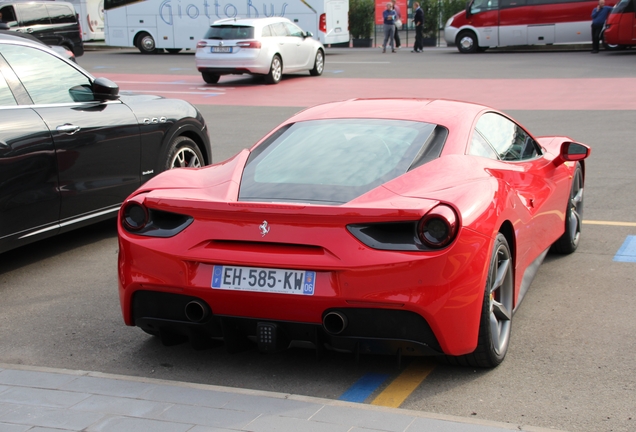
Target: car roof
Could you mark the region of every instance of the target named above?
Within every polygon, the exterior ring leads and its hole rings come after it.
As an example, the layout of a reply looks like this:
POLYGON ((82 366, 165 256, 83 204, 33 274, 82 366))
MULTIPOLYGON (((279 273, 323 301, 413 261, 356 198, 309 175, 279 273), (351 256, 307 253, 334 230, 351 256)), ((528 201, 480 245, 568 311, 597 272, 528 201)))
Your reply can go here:
POLYGON ((238 25, 247 26, 261 27, 270 24, 278 22, 291 22, 288 18, 280 17, 267 17, 263 18, 229 18, 216 21, 211 26, 222 25, 230 25, 234 24, 238 25))

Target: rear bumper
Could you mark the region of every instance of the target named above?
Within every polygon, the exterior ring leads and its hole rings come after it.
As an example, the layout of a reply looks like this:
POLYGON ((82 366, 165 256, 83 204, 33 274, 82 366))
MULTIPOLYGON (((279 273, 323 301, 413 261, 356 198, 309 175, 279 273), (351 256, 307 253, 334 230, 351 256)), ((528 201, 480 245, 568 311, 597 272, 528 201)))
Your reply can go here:
POLYGON ((200 298, 178 294, 143 291, 137 291, 133 299, 133 318, 135 325, 162 338, 165 344, 187 340, 195 347, 203 345, 211 339, 222 339, 229 350, 234 351, 256 345, 263 352, 281 351, 294 346, 320 350, 324 348, 344 352, 352 352, 373 354, 434 355, 442 354, 438 341, 427 322, 419 315, 409 311, 365 308, 343 308, 326 310, 324 316, 336 313, 345 319, 342 328, 301 322, 274 321, 251 318, 215 315, 209 305, 200 298))

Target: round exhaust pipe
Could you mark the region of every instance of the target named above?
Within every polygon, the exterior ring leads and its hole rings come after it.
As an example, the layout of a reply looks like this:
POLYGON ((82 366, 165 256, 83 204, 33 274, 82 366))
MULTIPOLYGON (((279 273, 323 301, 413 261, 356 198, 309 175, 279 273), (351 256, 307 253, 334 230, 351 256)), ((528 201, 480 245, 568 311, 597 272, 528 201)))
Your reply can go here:
POLYGON ((199 323, 203 321, 208 317, 209 313, 209 308, 206 304, 202 302, 197 300, 193 300, 186 304, 185 309, 185 315, 188 320, 195 323, 199 323))
POLYGON ((348 325, 348 321, 346 316, 342 313, 338 311, 333 311, 326 314, 323 319, 323 326, 326 331, 331 334, 336 335, 342 333, 348 325))

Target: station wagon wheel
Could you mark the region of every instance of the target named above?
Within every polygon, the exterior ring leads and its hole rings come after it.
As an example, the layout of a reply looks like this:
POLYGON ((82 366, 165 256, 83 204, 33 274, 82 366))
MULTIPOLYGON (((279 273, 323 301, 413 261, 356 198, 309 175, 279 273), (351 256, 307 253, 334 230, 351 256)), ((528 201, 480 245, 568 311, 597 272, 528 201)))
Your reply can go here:
POLYGON ((165 170, 177 168, 190 167, 202 167, 204 164, 203 156, 196 143, 189 138, 182 136, 178 137, 171 143, 165 163, 164 168, 165 170))
POLYGON ((277 84, 280 80, 282 76, 282 61, 279 55, 274 55, 271 64, 269 73, 265 77, 265 82, 268 84, 277 84))
POLYGON ((218 83, 219 79, 220 79, 220 75, 211 73, 202 72, 202 77, 205 82, 209 84, 213 84, 218 83))
POLYGON ((310 70, 310 75, 313 76, 319 76, 323 73, 324 67, 324 53, 319 49, 316 54, 315 61, 313 69, 310 70))
POLYGON ((456 39, 456 43, 458 50, 462 53, 473 53, 477 52, 478 48, 478 42, 475 34, 471 31, 466 30, 459 33, 456 39))
POLYGON ((565 230, 563 235, 553 244, 552 249, 555 253, 568 254, 572 253, 577 249, 580 237, 584 199, 583 176, 581 166, 577 163, 574 174, 572 178, 572 184, 567 206, 565 217, 565 230))
POLYGON ((153 38, 150 34, 144 32, 139 34, 136 45, 139 50, 142 54, 151 54, 157 52, 155 42, 153 38))

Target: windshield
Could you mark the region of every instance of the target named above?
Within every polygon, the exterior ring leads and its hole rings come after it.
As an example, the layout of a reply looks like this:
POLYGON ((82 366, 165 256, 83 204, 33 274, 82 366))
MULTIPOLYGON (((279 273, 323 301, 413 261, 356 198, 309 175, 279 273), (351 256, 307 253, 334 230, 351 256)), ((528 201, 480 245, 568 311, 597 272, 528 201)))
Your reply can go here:
POLYGON ((284 128, 252 152, 245 168, 240 188, 239 199, 251 201, 290 201, 314 203, 345 203, 429 160, 439 156, 446 134, 438 133, 441 128, 433 124, 407 121, 368 119, 338 119, 300 122, 284 128))
POLYGON ((249 26, 225 25, 212 25, 207 31, 203 39, 222 40, 250 39, 254 38, 254 28, 249 26))
POLYGON ((633 0, 621 0, 619 3, 614 6, 611 13, 614 14, 626 12, 632 12, 634 11, 633 0))

